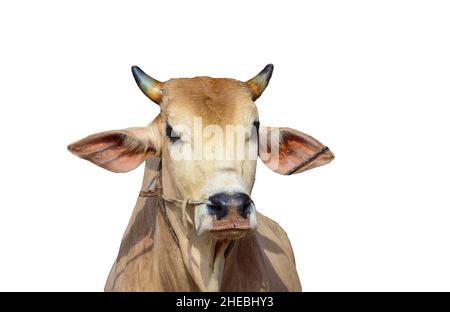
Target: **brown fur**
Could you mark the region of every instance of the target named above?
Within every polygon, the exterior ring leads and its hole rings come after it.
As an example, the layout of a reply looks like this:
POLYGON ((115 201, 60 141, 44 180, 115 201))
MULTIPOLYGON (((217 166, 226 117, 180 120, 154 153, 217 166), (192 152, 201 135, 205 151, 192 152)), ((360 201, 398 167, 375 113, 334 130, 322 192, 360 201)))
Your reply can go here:
POLYGON ((186 117, 196 116, 202 117, 205 124, 215 124, 221 126, 228 124, 236 124, 249 120, 242 117, 254 117, 256 107, 250 98, 251 94, 245 84, 237 80, 226 78, 194 77, 196 78, 185 78, 171 79, 164 84, 164 91, 165 97, 161 106, 163 113, 170 118, 175 118, 174 122, 178 123, 182 122, 187 123, 191 122, 186 117), (247 112, 251 116, 246 116, 247 112))
MULTIPOLYGON (((259 213, 253 213, 246 221, 231 212, 219 222, 212 217, 205 204, 181 208, 173 202, 164 201, 160 196, 152 197, 139 197, 128 226, 123 237, 118 256, 111 270, 105 287, 107 291, 299 291, 301 287, 291 246, 286 234, 278 224, 259 213), (231 225, 236 226, 232 231, 211 233, 215 229, 225 229, 231 225), (201 232, 195 228, 196 224, 203 227, 201 232), (230 244, 232 239, 236 239, 232 248, 230 244)), ((203 77, 172 79, 162 84, 153 82, 151 93, 147 92, 145 76, 138 68, 132 69, 138 84, 145 94, 161 106, 161 113, 146 127, 105 132, 90 136, 68 146, 71 152, 110 171, 121 172, 132 170, 146 159, 146 167, 142 189, 147 195, 162 188, 165 198, 176 198, 185 203, 190 199, 205 200, 214 193, 239 187, 239 191, 250 195, 253 187, 257 161, 251 158, 227 160, 174 160, 170 158, 169 147, 174 147, 166 134, 167 125, 173 127, 181 124, 193 130, 196 118, 201 117, 203 126, 215 125, 223 128, 229 125, 238 125, 250 129, 259 116, 254 102, 266 87, 274 66, 268 65, 260 74, 246 83, 232 79, 203 77)), ((286 128, 280 128, 280 165, 274 163, 268 153, 274 146, 261 147, 268 144, 267 137, 259 140, 259 156, 272 170, 284 174, 296 173, 325 164, 332 160, 333 154, 315 139, 303 133, 286 128)), ((243 144, 256 152, 258 148, 258 137, 254 131, 243 144)), ((191 138, 185 138, 182 133, 178 133, 182 146, 189 146, 191 138)), ((238 141, 224 144, 237 145, 238 141)), ((212 138, 202 138, 206 143, 212 138)))
MULTIPOLYGON (((200 290, 186 269, 181 255, 181 251, 176 244, 157 204, 158 197, 139 197, 123 239, 118 256, 112 268, 105 286, 105 291, 196 291, 200 290)), ((291 246, 285 232, 280 227, 277 223, 258 213, 258 231, 250 236, 237 241, 226 258, 222 282, 219 290, 224 291, 300 291, 301 287, 295 267, 295 262, 291 246)), ((146 171, 144 177, 143 186, 144 190, 153 178, 159 174, 159 159, 153 157, 146 161, 146 171)))

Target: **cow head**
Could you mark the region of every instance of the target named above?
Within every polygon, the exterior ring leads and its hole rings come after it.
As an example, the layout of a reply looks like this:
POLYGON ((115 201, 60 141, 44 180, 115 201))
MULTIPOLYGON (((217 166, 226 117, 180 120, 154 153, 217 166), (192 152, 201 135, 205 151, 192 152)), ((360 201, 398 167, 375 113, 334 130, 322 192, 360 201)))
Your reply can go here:
POLYGON ((160 106, 161 112, 148 126, 94 134, 72 144, 68 147, 71 152, 101 167, 114 172, 126 172, 134 169, 151 155, 159 156, 162 160, 162 184, 165 196, 182 200, 189 199, 200 202, 192 209, 192 218, 198 235, 210 234, 217 239, 237 239, 254 230, 257 225, 255 205, 250 197, 254 181, 258 155, 269 168, 280 174, 290 174, 297 173, 329 163, 334 157, 331 151, 312 137, 300 132, 287 128, 274 128, 260 126, 257 108, 254 101, 258 99, 268 84, 274 67, 268 64, 257 76, 245 82, 232 79, 203 77, 172 79, 163 83, 153 79, 136 66, 132 66, 132 72, 139 87, 147 97, 160 106))

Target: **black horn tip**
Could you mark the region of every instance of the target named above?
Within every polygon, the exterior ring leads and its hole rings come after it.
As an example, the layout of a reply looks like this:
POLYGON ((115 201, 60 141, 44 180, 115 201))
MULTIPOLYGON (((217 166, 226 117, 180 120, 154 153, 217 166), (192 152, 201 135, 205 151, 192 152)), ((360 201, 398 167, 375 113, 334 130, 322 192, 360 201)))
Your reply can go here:
POLYGON ((267 80, 270 80, 271 77, 274 69, 274 65, 270 63, 271 64, 266 65, 264 69, 262 70, 261 74, 263 74, 267 76, 267 80))
POLYGON ((162 83, 154 79, 148 75, 137 66, 133 65, 131 69, 133 76, 140 90, 149 98, 154 102, 158 104, 160 103, 162 95, 161 89, 162 87, 162 83))
POLYGON ((274 68, 274 65, 272 63, 268 63, 270 64, 267 64, 263 70, 264 71, 268 71, 272 72, 274 68))
POLYGON ((135 79, 137 80, 139 77, 140 76, 144 73, 138 66, 134 65, 131 68, 132 73, 135 79))

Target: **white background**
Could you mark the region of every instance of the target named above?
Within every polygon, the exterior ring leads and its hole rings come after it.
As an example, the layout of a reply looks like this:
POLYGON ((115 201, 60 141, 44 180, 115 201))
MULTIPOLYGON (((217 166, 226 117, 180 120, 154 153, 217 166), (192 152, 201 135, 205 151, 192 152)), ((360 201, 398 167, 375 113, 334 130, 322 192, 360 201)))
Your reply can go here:
POLYGON ((313 135, 334 151, 336 159, 329 165, 295 176, 279 176, 259 163, 253 196, 258 209, 278 222, 288 233, 295 252, 298 271, 305 291, 351 291, 450 290, 449 132, 450 78, 450 5, 445 1, 229 1, 213 1, 116 1, 9 1, 0 3, 0 119, 1 135, 0 220, 0 290, 102 290, 139 191, 143 172, 143 166, 128 174, 114 174, 75 157, 66 150, 66 144, 98 131, 145 125, 157 115, 159 109, 138 90, 129 68, 134 63, 159 80, 200 75, 249 79, 271 61, 276 68, 269 87, 257 103, 262 125, 289 126, 313 135))

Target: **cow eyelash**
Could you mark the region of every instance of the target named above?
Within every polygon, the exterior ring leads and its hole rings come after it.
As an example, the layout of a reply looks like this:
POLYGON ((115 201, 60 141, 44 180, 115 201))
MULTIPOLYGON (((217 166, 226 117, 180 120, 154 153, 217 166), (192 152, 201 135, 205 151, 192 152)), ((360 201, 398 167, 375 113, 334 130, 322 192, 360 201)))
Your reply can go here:
POLYGON ((174 132, 172 127, 168 124, 166 126, 166 134, 170 141, 173 143, 177 142, 181 137, 174 132))

